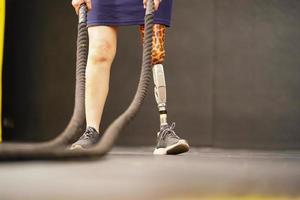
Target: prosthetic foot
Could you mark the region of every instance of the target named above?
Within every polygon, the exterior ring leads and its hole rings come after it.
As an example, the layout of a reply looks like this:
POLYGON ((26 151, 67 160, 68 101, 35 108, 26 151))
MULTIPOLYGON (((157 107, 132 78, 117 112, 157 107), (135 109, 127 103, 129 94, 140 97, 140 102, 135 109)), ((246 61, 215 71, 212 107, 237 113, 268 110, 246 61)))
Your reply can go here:
POLYGON ((157 135, 157 145, 155 151, 154 149, 154 154, 158 155, 175 154, 180 154, 189 151, 189 146, 186 140, 184 140, 177 136, 174 130, 175 126, 175 122, 169 127, 167 120, 167 113, 166 104, 167 100, 166 89, 166 85, 164 71, 162 64, 155 64, 152 70, 153 72, 153 78, 155 86, 154 89, 155 96, 159 111, 160 115, 160 130, 157 135))
POLYGON ((174 130, 175 126, 175 122, 174 124, 173 122, 171 126, 167 125, 162 126, 160 131, 157 134, 157 145, 154 151, 154 154, 157 155, 174 155, 183 153, 188 151, 189 150, 189 146, 186 140, 182 139, 178 136, 176 134, 174 130))
POLYGON ((90 127, 88 127, 82 136, 74 143, 72 145, 70 149, 72 150, 77 149, 85 149, 90 147, 97 143, 100 139, 100 135, 94 128, 90 127))

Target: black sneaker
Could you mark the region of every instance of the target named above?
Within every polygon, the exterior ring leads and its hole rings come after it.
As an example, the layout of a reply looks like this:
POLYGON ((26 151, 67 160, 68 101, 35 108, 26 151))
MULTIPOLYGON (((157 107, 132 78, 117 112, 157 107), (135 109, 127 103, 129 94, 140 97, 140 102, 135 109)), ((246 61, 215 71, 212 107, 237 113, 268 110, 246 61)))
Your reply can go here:
POLYGON ((71 150, 78 149, 84 149, 88 148, 92 146, 98 142, 100 138, 100 134, 93 128, 92 127, 88 127, 84 133, 79 139, 79 140, 72 144, 71 148, 70 148, 71 150))
POLYGON ((189 146, 186 140, 182 139, 178 136, 176 134, 174 130, 175 126, 175 122, 174 124, 173 122, 171 126, 167 125, 162 127, 160 131, 158 133, 157 144, 156 148, 153 153, 153 154, 158 155, 164 155, 168 154, 173 155, 180 154, 189 151, 189 146))

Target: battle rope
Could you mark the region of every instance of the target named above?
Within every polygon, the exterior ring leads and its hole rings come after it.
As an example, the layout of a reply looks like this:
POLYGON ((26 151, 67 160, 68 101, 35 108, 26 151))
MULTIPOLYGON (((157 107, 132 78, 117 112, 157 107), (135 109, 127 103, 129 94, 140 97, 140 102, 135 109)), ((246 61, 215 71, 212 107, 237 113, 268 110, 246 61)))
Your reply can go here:
POLYGON ((67 127, 63 133, 55 139, 49 142, 38 144, 16 144, 0 145, 0 160, 39 160, 43 159, 55 160, 59 159, 92 158, 98 158, 109 152, 118 136, 125 126, 135 117, 143 102, 148 90, 151 77, 151 65, 152 43, 153 25, 154 5, 153 0, 148 0, 145 16, 145 33, 143 51, 143 59, 141 72, 137 90, 132 102, 125 112, 123 113, 108 127, 99 143, 88 149, 84 150, 72 150, 65 149, 73 140, 81 135, 85 117, 84 108, 85 73, 85 69, 87 56, 87 41, 86 14, 87 10, 86 5, 82 5, 80 9, 78 31, 77 56, 76 82, 75 105, 73 115, 67 127))

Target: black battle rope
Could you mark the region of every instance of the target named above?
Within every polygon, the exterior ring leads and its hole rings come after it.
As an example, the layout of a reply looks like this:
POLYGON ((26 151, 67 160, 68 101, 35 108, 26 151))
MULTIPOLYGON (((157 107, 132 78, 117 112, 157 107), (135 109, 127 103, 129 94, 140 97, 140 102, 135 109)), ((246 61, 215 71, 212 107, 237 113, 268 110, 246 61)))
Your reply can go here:
POLYGON ((36 160, 47 159, 51 160, 83 158, 98 158, 109 152, 118 136, 125 126, 135 117, 143 102, 148 90, 151 78, 151 62, 152 46, 153 24, 154 5, 153 0, 148 0, 145 18, 145 31, 143 51, 143 59, 141 72, 137 90, 132 102, 125 112, 120 115, 107 129, 99 142, 91 148, 84 150, 73 150, 73 151, 66 149, 66 145, 68 145, 77 137, 81 134, 85 116, 84 111, 84 91, 85 77, 84 79, 86 61, 87 47, 86 18, 86 7, 84 4, 80 10, 79 22, 78 43, 77 59, 76 88, 75 106, 73 116, 69 124, 63 133, 55 139, 53 141, 42 144, 30 145, 0 145, 0 160, 36 160))

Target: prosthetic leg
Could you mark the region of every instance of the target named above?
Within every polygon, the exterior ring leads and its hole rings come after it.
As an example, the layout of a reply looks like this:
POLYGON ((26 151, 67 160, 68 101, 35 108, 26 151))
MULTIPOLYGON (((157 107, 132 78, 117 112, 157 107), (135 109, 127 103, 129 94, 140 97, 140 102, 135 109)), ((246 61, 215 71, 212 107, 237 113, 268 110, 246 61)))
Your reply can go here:
MULTIPOLYGON (((155 24, 153 28, 153 40, 152 61, 152 69, 154 85, 154 90, 155 98, 157 103, 160 116, 160 127, 162 127, 168 125, 167 118, 167 113, 166 104, 167 100, 166 89, 166 84, 164 71, 163 64, 165 57, 165 37, 166 29, 165 25, 155 24)), ((144 26, 140 26, 140 31, 142 38, 143 40, 144 38, 144 26)))
MULTIPOLYGON (((166 27, 165 25, 155 24, 153 28, 153 36, 152 65, 152 69, 154 85, 154 92, 160 116, 160 130, 157 134, 158 138, 158 142, 154 154, 158 154, 162 155, 167 154, 178 154, 186 152, 189 150, 189 146, 186 140, 184 140, 177 136, 174 130, 175 126, 175 123, 169 126, 167 119, 167 110, 166 105, 167 101, 166 88, 166 84, 163 64, 165 57, 165 47, 166 27)), ((143 41, 144 37, 144 26, 140 26, 140 31, 143 41)))

